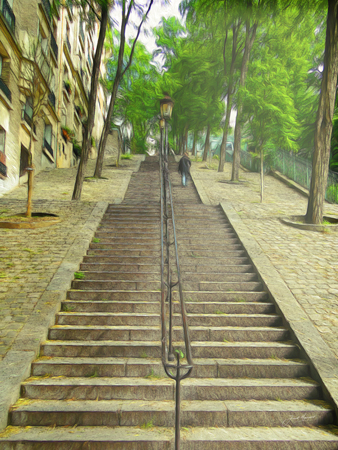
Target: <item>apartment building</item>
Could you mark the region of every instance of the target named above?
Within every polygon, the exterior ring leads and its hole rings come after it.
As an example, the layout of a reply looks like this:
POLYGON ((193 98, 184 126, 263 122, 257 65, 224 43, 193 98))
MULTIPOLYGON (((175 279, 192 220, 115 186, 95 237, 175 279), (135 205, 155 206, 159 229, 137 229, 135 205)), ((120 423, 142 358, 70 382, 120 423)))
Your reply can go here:
MULTIPOLYGON (((89 29, 81 19, 78 8, 61 8, 56 16, 51 14, 52 4, 47 0, 0 0, 0 196, 27 180, 28 151, 30 140, 35 173, 47 168, 67 168, 76 164, 78 151, 82 141, 83 123, 87 116, 90 82, 94 54, 98 37, 98 28, 97 24, 89 29), (39 90, 44 96, 44 103, 34 127, 33 120, 31 89, 27 83, 27 65, 32 58, 28 53, 36 43, 40 49, 41 61, 37 63, 39 78, 39 90)), ((95 142, 100 138, 107 104, 103 87, 99 86, 93 135, 91 157, 96 157, 95 142)), ((103 63, 101 69, 101 77, 105 76, 103 63)))

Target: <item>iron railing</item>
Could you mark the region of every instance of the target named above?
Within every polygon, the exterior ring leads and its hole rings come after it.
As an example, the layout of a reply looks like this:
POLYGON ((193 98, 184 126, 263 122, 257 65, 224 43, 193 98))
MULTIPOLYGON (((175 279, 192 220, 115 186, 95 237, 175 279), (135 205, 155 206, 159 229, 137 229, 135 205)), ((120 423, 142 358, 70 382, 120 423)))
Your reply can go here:
POLYGON ((51 35, 51 40, 50 44, 53 52, 57 60, 58 56, 58 46, 54 37, 52 33, 51 35))
POLYGON ((2 7, 1 11, 8 25, 13 33, 15 32, 15 16, 11 7, 7 0, 2 0, 2 7))
POLYGON ((181 380, 190 376, 193 368, 192 356, 188 325, 183 295, 183 290, 179 262, 176 234, 173 200, 168 163, 168 135, 166 131, 165 138, 165 149, 161 144, 160 161, 161 195, 161 313, 162 335, 161 346, 162 344, 162 364, 167 375, 172 379, 176 381, 175 402, 175 450, 179 450, 180 446, 180 384, 181 380), (186 363, 181 363, 180 358, 183 357, 181 349, 182 345, 178 343, 177 348, 174 348, 173 325, 174 315, 172 289, 176 286, 178 286, 180 313, 181 313, 186 363), (172 271, 170 257, 170 247, 174 245, 175 253, 175 267, 177 274, 177 281, 173 281, 172 271), (172 230, 173 237, 170 236, 170 230, 172 230))
POLYGON ((8 87, 5 82, 4 82, 2 78, 0 78, 0 90, 4 92, 4 93, 11 102, 11 100, 12 98, 10 89, 8 87))

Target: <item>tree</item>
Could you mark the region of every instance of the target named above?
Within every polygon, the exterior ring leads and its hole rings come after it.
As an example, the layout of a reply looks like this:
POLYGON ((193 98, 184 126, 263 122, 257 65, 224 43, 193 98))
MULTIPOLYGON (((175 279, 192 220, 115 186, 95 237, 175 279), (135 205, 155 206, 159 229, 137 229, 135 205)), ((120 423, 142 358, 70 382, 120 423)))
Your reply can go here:
POLYGON ((264 152, 270 145, 282 147, 294 151, 298 150, 297 141, 299 134, 299 124, 296 119, 296 107, 288 87, 289 79, 287 70, 283 65, 283 59, 271 58, 269 54, 269 49, 265 48, 265 58, 261 54, 261 60, 256 60, 251 66, 250 75, 243 96, 243 110, 244 114, 250 117, 248 126, 256 152, 260 156, 261 194, 261 202, 263 202, 264 194, 264 169, 263 165, 264 157, 264 152))
POLYGON ((153 129, 158 120, 158 102, 156 95, 157 87, 160 75, 152 62, 152 55, 148 52, 143 44, 136 42, 134 58, 129 70, 121 81, 114 110, 113 123, 126 123, 130 124, 133 130, 133 136, 131 140, 131 145, 133 153, 145 153, 146 149, 146 138, 153 129))
MULTIPOLYGON (((108 0, 101 0, 89 4, 91 13, 94 13, 100 25, 99 35, 97 45, 93 62, 93 66, 91 78, 91 83, 88 106, 88 112, 87 121, 84 127, 81 156, 73 192, 72 200, 80 200, 82 189, 86 165, 88 160, 89 152, 91 145, 91 135, 94 124, 97 92, 102 54, 108 22, 109 6, 108 0)), ((87 1, 83 4, 87 6, 87 1)))
POLYGON ((122 11, 119 48, 115 74, 107 116, 102 131, 98 149, 98 153, 94 175, 97 178, 101 177, 103 163, 104 153, 108 136, 111 126, 111 119, 113 115, 118 88, 121 80, 132 63, 136 44, 140 34, 142 26, 148 15, 153 3, 153 0, 151 0, 144 15, 142 8, 138 7, 138 11, 142 10, 141 12, 142 18, 138 27, 137 30, 136 36, 133 41, 127 62, 124 64, 126 38, 126 29, 132 10, 136 10, 136 6, 133 0, 130 0, 128 7, 126 0, 122 0, 122 11))
POLYGON ((328 173, 332 130, 337 86, 338 66, 338 0, 328 0, 328 7, 325 48, 324 66, 319 103, 316 120, 315 131, 315 146, 312 165, 312 173, 308 205, 305 220, 310 223, 321 224, 323 220, 323 211, 326 188, 328 173))
POLYGON ((21 88, 24 92, 26 96, 26 102, 24 106, 24 110, 25 120, 30 124, 30 134, 28 152, 28 188, 26 216, 30 218, 32 213, 32 201, 34 173, 33 154, 32 150, 33 136, 38 120, 45 115, 48 104, 49 87, 52 85, 53 77, 53 72, 52 67, 49 63, 46 54, 46 50, 48 47, 48 43, 47 39, 40 42, 39 38, 32 38, 26 34, 26 39, 22 42, 23 56, 21 75, 21 88))

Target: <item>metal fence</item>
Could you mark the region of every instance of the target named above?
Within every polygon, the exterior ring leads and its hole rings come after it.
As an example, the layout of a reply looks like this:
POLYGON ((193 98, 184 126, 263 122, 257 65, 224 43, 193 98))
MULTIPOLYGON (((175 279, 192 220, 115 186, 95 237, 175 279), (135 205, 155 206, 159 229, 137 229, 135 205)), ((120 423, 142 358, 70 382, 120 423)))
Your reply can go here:
MULTIPOLYGON (((264 170, 266 173, 269 169, 276 170, 305 188, 310 189, 312 170, 312 161, 302 158, 291 152, 283 150, 277 150, 273 155, 269 155, 269 160, 264 162, 264 170)), ((325 199, 332 203, 338 203, 338 174, 329 170, 327 184, 325 199)), ((254 157, 251 153, 241 150, 241 165, 252 172, 260 172, 260 160, 258 157, 254 157)), ((226 161, 232 162, 232 155, 226 154, 226 161)))

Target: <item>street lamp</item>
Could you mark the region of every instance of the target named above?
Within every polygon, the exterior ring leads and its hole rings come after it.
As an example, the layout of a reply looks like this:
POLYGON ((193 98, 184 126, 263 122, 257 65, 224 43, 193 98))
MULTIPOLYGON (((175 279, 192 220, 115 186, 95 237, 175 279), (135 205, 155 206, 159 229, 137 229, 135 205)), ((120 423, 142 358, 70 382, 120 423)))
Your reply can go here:
POLYGON ((171 117, 174 104, 173 100, 171 98, 168 93, 164 94, 164 98, 160 100, 160 106, 161 116, 160 127, 164 125, 165 129, 165 139, 164 156, 164 160, 168 162, 168 155, 169 151, 168 146, 168 126, 167 122, 171 117))
POLYGON ((161 118, 159 122, 160 130, 160 152, 162 158, 163 156, 163 132, 165 125, 165 119, 163 119, 161 118))
POLYGON ((174 102, 173 101, 167 93, 165 93, 165 97, 161 100, 160 99, 160 103, 161 117, 168 120, 169 119, 171 118, 173 106, 174 106, 174 102))

